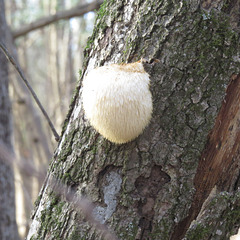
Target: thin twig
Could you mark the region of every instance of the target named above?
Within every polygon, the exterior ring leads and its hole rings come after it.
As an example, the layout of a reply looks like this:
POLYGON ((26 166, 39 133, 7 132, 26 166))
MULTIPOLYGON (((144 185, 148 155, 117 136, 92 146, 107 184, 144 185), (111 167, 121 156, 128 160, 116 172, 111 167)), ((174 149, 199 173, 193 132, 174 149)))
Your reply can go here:
POLYGON ((17 71, 27 87, 31 93, 37 104, 42 112, 48 123, 54 135, 56 141, 59 141, 60 138, 56 130, 47 113, 40 102, 36 94, 27 80, 22 71, 20 67, 15 60, 10 54, 5 46, 0 42, 0 47, 8 60, 10 61, 17 71))

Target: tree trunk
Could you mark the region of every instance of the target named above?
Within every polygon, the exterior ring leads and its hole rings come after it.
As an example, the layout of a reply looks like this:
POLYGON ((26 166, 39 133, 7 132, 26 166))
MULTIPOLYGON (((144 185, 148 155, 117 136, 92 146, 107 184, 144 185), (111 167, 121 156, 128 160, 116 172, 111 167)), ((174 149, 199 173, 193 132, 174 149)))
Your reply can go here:
MULTIPOLYGON (((14 176, 12 168, 9 164, 4 161, 3 156, 1 151, 0 160, 0 240, 14 240, 18 239, 18 233, 16 224, 15 213, 15 199, 14 180, 14 176)), ((0 50, 0 115, 0 139, 1 145, 5 145, 9 151, 13 151, 11 140, 12 134, 11 109, 9 97, 8 92, 8 63, 6 58, 0 50)), ((7 27, 5 17, 5 8, 4 1, 0 0, 0 41, 6 44, 7 27)))
POLYGON ((63 135, 49 170, 49 176, 39 196, 28 239, 101 239, 100 235, 66 199, 53 192, 48 180, 53 176, 69 186, 78 195, 86 196, 94 202, 95 206, 94 212, 97 219, 111 227, 115 232, 119 239, 163 239, 177 240, 182 239, 226 239, 238 229, 240 220, 239 165, 240 139, 239 124, 240 102, 239 48, 238 35, 238 15, 233 12, 238 2, 220 1, 194 1, 118 1, 104 1, 100 9, 93 34, 88 43, 85 54, 86 60, 82 78, 93 68, 111 63, 134 62, 143 57, 150 59, 155 58, 160 61, 145 69, 150 73, 153 102, 153 115, 150 124, 138 138, 130 143, 119 145, 109 142, 96 132, 85 118, 81 100, 81 83, 79 84, 63 129, 63 135))

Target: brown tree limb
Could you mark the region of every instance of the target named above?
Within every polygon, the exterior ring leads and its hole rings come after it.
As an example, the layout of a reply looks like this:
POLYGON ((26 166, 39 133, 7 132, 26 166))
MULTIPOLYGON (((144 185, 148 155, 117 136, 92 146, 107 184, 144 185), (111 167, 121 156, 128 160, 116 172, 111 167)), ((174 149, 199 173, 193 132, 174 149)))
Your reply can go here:
POLYGON ((76 6, 68 10, 60 11, 53 15, 43 17, 29 24, 23 26, 18 29, 12 31, 12 35, 14 39, 25 35, 30 32, 35 30, 46 26, 60 20, 74 18, 72 17, 82 16, 82 15, 91 11, 99 9, 100 6, 103 2, 103 0, 97 0, 91 3, 83 4, 81 4, 76 6))

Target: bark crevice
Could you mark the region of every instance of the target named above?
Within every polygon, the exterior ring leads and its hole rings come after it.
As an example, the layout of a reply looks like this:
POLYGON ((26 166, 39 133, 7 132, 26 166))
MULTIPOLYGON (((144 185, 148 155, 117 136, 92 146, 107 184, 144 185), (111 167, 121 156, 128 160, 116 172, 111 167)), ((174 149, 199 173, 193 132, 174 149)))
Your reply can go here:
POLYGON ((240 156, 240 133, 239 129, 240 115, 240 74, 237 75, 233 74, 226 91, 225 99, 223 100, 221 108, 216 119, 215 124, 212 130, 209 134, 205 148, 201 155, 194 181, 196 191, 193 200, 188 216, 181 221, 175 228, 171 238, 173 240, 178 239, 182 239, 191 223, 195 219, 196 219, 205 201, 216 184, 216 186, 219 191, 233 190, 234 187, 232 179, 238 177, 238 162, 233 160, 240 156))
POLYGON ((166 183, 170 182, 171 179, 169 175, 163 171, 162 172, 162 167, 157 165, 154 165, 151 170, 150 176, 148 177, 140 176, 136 179, 135 184, 135 186, 140 196, 140 200, 138 201, 138 205, 137 207, 140 218, 138 225, 139 227, 139 232, 136 238, 136 240, 147 239, 147 237, 152 230, 152 223, 155 213, 154 209, 155 201, 157 197, 159 192, 166 183))

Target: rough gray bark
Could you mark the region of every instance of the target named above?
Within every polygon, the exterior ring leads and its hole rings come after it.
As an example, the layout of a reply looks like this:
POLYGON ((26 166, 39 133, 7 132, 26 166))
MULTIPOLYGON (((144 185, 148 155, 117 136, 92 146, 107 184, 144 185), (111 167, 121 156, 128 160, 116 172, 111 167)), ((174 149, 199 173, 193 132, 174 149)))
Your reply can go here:
MULTIPOLYGON (((13 240, 18 239, 18 233, 16 224, 15 213, 15 200, 14 177, 13 172, 11 166, 2 159, 3 156, 0 155, 0 240, 13 240)), ((12 152, 13 150, 11 142, 12 133, 11 110, 10 102, 8 92, 8 63, 3 53, 0 50, 0 142, 5 145, 12 152)), ((5 12, 4 1, 0 0, 0 41, 6 44, 6 39, 7 27, 5 17, 5 12)))
MULTIPOLYGON (((79 84, 63 129, 63 135, 49 170, 49 176, 55 176, 70 187, 78 195, 87 195, 95 204, 95 216, 113 229, 120 239, 169 239, 173 240, 186 239, 226 239, 238 229, 240 220, 239 167, 239 136, 240 90, 238 29, 235 23, 239 20, 232 14, 237 2, 219 1, 177 1, 118 1, 105 1, 98 13, 95 29, 85 52, 86 60, 83 75, 95 67, 111 63, 134 62, 143 57, 159 59, 159 63, 145 69, 151 74, 151 89, 153 97, 154 110, 151 122, 142 135, 132 142, 121 145, 112 144, 96 133, 85 118, 81 103, 81 83, 79 84)), ((65 198, 55 193, 49 184, 49 177, 42 189, 36 207, 28 239, 100 239, 99 234, 65 198)))

